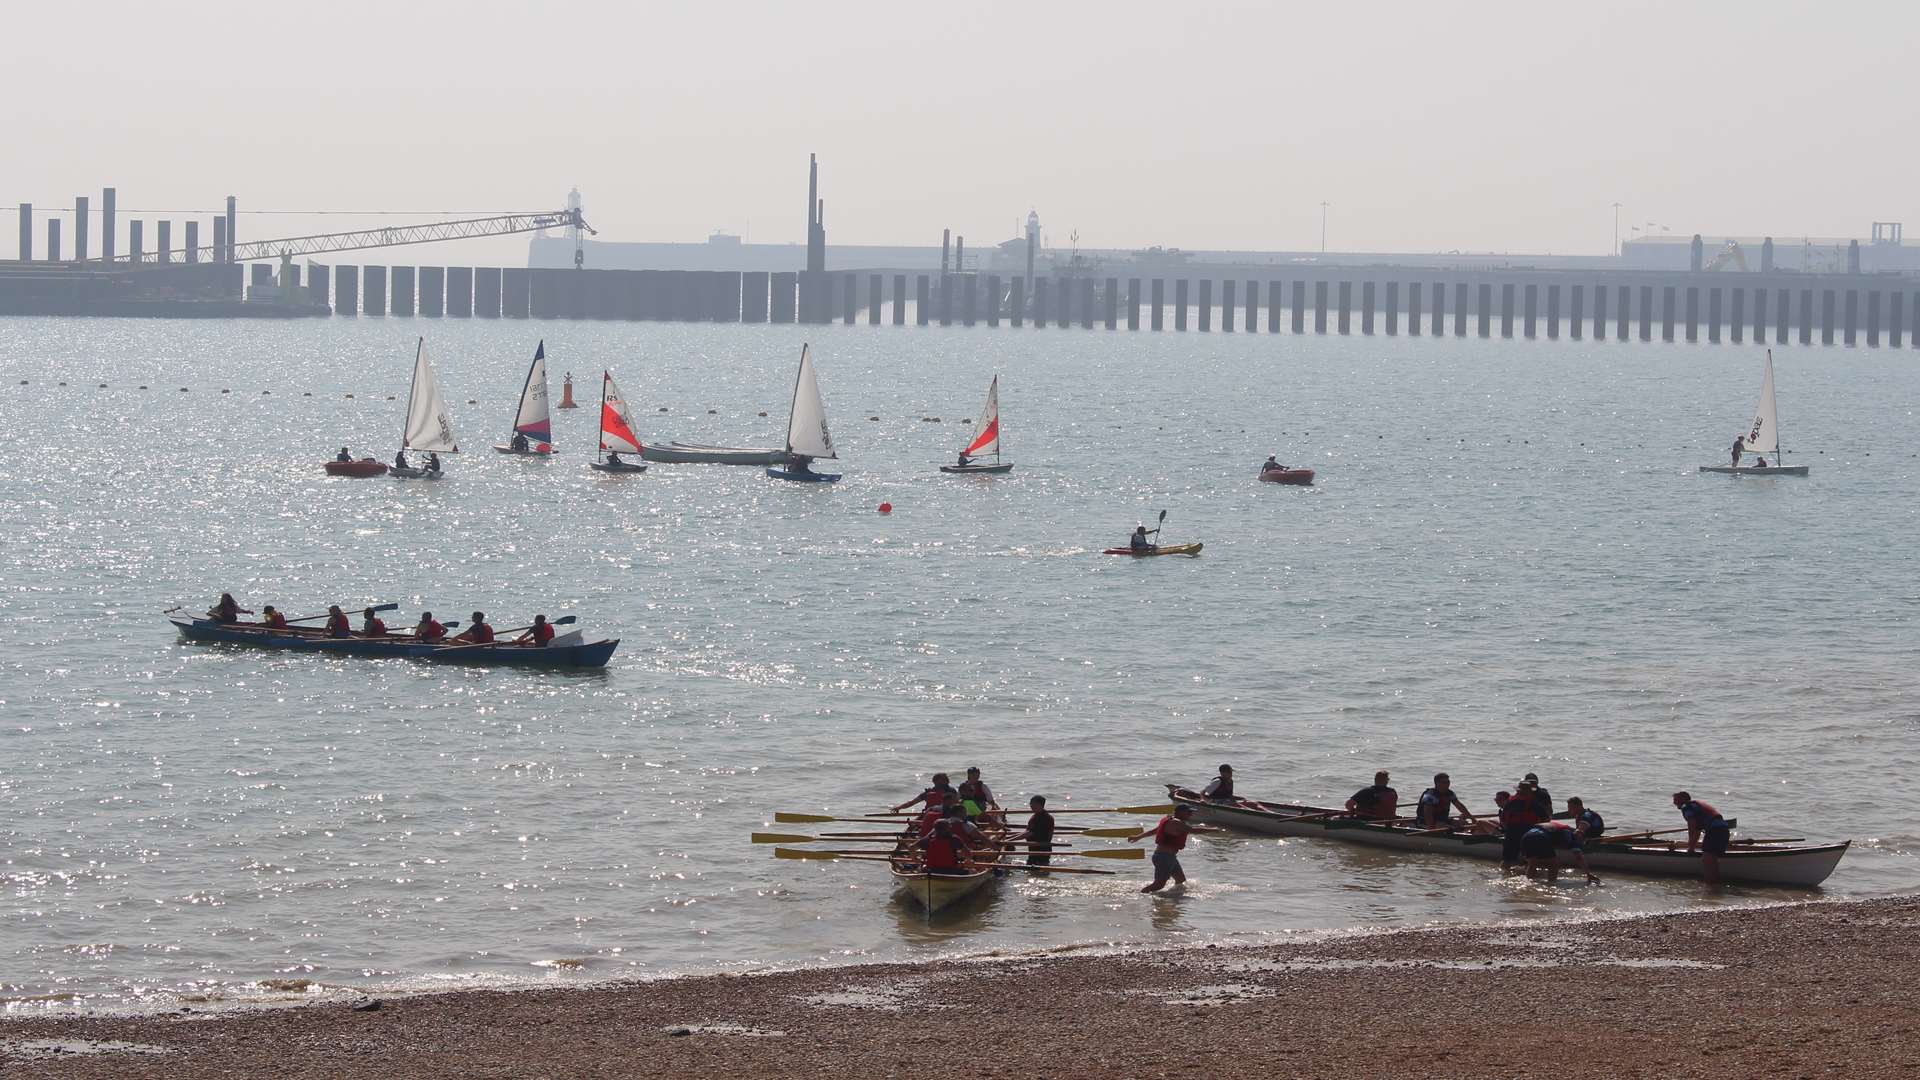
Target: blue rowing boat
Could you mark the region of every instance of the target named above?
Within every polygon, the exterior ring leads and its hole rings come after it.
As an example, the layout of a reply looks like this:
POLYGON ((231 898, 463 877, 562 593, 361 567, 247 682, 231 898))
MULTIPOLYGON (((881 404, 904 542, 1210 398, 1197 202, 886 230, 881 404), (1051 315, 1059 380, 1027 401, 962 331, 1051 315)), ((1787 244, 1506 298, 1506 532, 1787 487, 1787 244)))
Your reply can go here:
POLYGON ((332 638, 314 634, 276 633, 257 628, 220 625, 207 620, 170 620, 185 641, 229 644, 300 652, 340 654, 361 657, 414 659, 493 666, 551 668, 604 668, 619 643, 619 638, 579 644, 540 647, 502 644, 482 646, 425 644, 401 638, 332 638))

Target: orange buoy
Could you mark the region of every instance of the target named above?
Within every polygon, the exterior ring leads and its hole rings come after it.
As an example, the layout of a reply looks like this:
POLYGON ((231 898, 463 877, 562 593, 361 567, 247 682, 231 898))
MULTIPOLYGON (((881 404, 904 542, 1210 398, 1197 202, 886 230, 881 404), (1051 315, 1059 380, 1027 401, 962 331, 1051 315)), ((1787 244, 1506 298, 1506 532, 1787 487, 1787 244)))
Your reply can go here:
POLYGON ((563 398, 557 407, 561 409, 574 409, 578 407, 573 398, 572 378, 571 373, 566 373, 563 378, 563 398))
POLYGON ((878 512, 882 514, 891 514, 893 507, 890 501, 882 501, 878 507, 878 512))

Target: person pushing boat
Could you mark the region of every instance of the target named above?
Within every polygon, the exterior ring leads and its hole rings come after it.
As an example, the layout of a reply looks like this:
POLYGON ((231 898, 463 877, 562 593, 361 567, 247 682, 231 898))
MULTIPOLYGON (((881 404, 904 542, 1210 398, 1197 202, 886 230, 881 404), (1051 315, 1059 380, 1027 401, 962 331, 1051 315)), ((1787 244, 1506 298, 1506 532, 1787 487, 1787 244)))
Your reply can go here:
POLYGON ((1523 780, 1500 807, 1499 816, 1503 831, 1502 872, 1509 872, 1522 863, 1521 843, 1526 833, 1534 826, 1551 819, 1550 809, 1543 813, 1538 799, 1535 785, 1523 780))
POLYGON ((1538 777, 1535 773, 1529 772, 1523 776, 1522 785, 1529 789, 1529 795, 1535 807, 1536 812, 1542 820, 1548 820, 1554 817, 1553 801, 1549 791, 1540 785, 1538 777))
POLYGON ((379 618, 374 607, 369 606, 362 611, 362 624, 360 633, 362 637, 384 637, 388 635, 388 629, 384 621, 379 618))
POLYGON ((1602 836, 1605 831, 1604 820, 1600 814, 1587 808, 1582 797, 1575 796, 1568 799, 1566 804, 1568 817, 1579 830, 1582 841, 1592 841, 1602 836))
POLYGON ((1478 820, 1451 788, 1449 774, 1442 772, 1433 776, 1433 785, 1422 793, 1416 805, 1416 825, 1423 829, 1451 829, 1453 825, 1451 811, 1457 808, 1470 822, 1478 820))
POLYGON ((423 611, 420 620, 415 626, 413 632, 417 640, 424 644, 439 644, 446 638, 446 627, 434 618, 430 611, 423 611))
POLYGON ((1692 854, 1697 848, 1700 852, 1704 879, 1708 885, 1720 885, 1719 858, 1729 849, 1731 826, 1711 804, 1693 799, 1687 791, 1677 791, 1672 796, 1673 805, 1680 811, 1688 827, 1687 853, 1692 854))
POLYGON ((214 606, 206 612, 207 618, 218 624, 227 625, 238 623, 240 614, 249 614, 254 613, 249 609, 240 608, 231 593, 223 592, 214 606))
POLYGON ((455 641, 473 644, 491 644, 495 638, 494 629, 486 622, 484 612, 475 611, 467 628, 454 637, 455 641))
POLYGON ((1154 870, 1154 879, 1141 889, 1142 893, 1156 893, 1162 890, 1170 880, 1177 886, 1184 886, 1186 878, 1178 858, 1179 851, 1183 850, 1192 831, 1190 820, 1194 812, 1192 806, 1183 803, 1176 805, 1171 815, 1165 816, 1152 828, 1143 830, 1128 839, 1131 844, 1152 835, 1155 841, 1155 849, 1151 857, 1154 870))
POLYGON ((537 614, 532 625, 528 629, 513 640, 511 644, 533 647, 545 647, 555 638, 555 631, 544 614, 537 614))
POLYGON ((1520 847, 1528 878, 1536 878, 1538 870, 1545 869, 1548 884, 1556 883, 1559 866, 1559 852, 1567 852, 1578 869, 1584 873, 1588 884, 1600 884, 1586 862, 1582 848, 1583 840, 1579 829, 1569 823, 1561 821, 1545 821, 1530 827, 1522 837, 1520 847))
POLYGON ((1346 802, 1345 807, 1349 814, 1366 819, 1378 821, 1390 821, 1398 816, 1398 793, 1389 784, 1390 777, 1388 771, 1382 770, 1375 774, 1373 784, 1357 792, 1346 802))

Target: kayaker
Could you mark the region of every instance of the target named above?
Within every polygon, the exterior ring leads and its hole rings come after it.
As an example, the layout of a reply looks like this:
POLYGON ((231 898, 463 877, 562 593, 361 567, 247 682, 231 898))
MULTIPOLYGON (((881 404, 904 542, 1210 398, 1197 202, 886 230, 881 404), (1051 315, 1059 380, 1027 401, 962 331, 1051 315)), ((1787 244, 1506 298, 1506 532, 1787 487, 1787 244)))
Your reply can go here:
POLYGON ((1590 841, 1601 837, 1605 831, 1604 819, 1597 812, 1587 809, 1581 797, 1571 797, 1566 802, 1567 812, 1571 821, 1579 829, 1582 841, 1590 841))
POLYGON ((1045 796, 1035 795, 1030 798, 1030 814, 1023 836, 1029 849, 1027 866, 1050 866, 1050 855, 1046 853, 1051 850, 1056 826, 1055 818, 1045 809, 1046 801, 1045 796))
MULTIPOLYGON (((1149 538, 1149 530, 1142 524, 1137 526, 1130 538, 1130 550, 1137 552, 1145 552, 1154 550, 1154 545, 1149 538)), ((1157 533, 1157 529, 1152 531, 1157 533)))
POLYGON ((897 814, 913 806, 924 803, 929 809, 944 809, 949 802, 957 801, 958 796, 951 784, 947 773, 937 773, 932 776, 929 786, 921 793, 912 799, 892 807, 890 813, 897 814))
POLYGON ((404 447, 396 453, 393 464, 395 469, 406 470, 410 468, 404 447))
POLYGON ((976 818, 990 810, 999 810, 1001 805, 993 800, 993 789, 987 786, 987 782, 980 778, 980 769, 977 765, 967 769, 967 778, 961 781, 956 793, 960 796, 960 805, 966 808, 968 821, 976 818))
POLYGON ((952 827, 950 821, 942 820, 936 824, 933 830, 921 838, 917 845, 922 854, 922 864, 927 873, 939 875, 963 875, 969 872, 963 860, 967 849, 952 827))
POLYGON ((285 629, 289 626, 285 616, 272 605, 264 605, 261 614, 260 625, 265 628, 276 630, 285 629))
POLYGON ((1202 792, 1203 797, 1214 802, 1236 803, 1238 801, 1234 795, 1232 765, 1222 763, 1219 767, 1218 775, 1206 785, 1202 792))
POLYGON ((339 605, 330 605, 325 628, 328 638, 341 638, 350 637, 352 633, 350 620, 339 605))
POLYGON ((555 630, 543 614, 537 614, 532 625, 524 632, 513 640, 512 644, 536 647, 545 647, 555 638, 555 630))
POLYGON ((1673 804, 1681 813, 1688 827, 1688 854, 1700 849, 1704 879, 1709 886, 1720 884, 1719 857, 1728 851, 1731 827, 1717 810, 1709 804, 1693 799, 1687 791, 1677 791, 1672 796, 1673 804))
POLYGON ((383 637, 388 635, 388 629, 384 621, 380 619, 373 607, 368 607, 363 610, 363 620, 361 630, 361 637, 383 637))
POLYGON ((454 640, 475 644, 485 644, 494 642, 495 634, 493 628, 487 623, 483 612, 475 611, 467 628, 455 636, 454 640))
POLYGON ((343 463, 351 462, 353 460, 347 447, 343 446, 337 453, 335 461, 343 463))
POLYGON ((1732 445, 1731 452, 1731 466, 1735 468, 1739 467, 1740 459, 1745 448, 1745 435, 1737 435, 1732 445))
POLYGON ((1389 786, 1389 773, 1383 770, 1376 773, 1373 784, 1355 793, 1345 804, 1347 812, 1356 816, 1373 820, 1391 820, 1397 816, 1398 804, 1397 791, 1389 786))
POLYGON ((521 453, 525 453, 529 451, 530 445, 526 436, 522 433, 516 432, 510 441, 510 447, 514 452, 521 453))
POLYGON ((446 633, 446 628, 434 618, 430 611, 424 611, 414 629, 414 635, 419 642, 429 644, 437 644, 444 640, 446 633))
POLYGON ((1157 893, 1171 880, 1177 886, 1184 885, 1186 879, 1177 855, 1184 847, 1192 831, 1189 821, 1194 809, 1187 804, 1178 804, 1171 815, 1162 817, 1153 829, 1143 830, 1128 839, 1130 844, 1150 836, 1154 837, 1155 849, 1151 857, 1155 873, 1152 882, 1141 889, 1141 893, 1157 893))
POLYGON ((1470 821, 1476 820, 1474 815, 1467 809, 1456 793, 1451 790, 1449 773, 1435 773, 1432 786, 1422 793, 1416 807, 1416 824, 1422 828, 1452 828, 1451 810, 1457 808, 1470 821))
POLYGON ((1530 789, 1530 795, 1540 820, 1551 820, 1554 816, 1553 800, 1548 790, 1541 786, 1536 773, 1528 772, 1523 778, 1522 785, 1530 789))
POLYGON ((206 612, 207 617, 217 624, 230 625, 238 622, 240 614, 251 614, 252 610, 239 608, 236 599, 229 593, 223 592, 216 604, 206 612))
POLYGON ((1536 877, 1536 871, 1544 867, 1549 884, 1556 882, 1559 866, 1558 852, 1569 852, 1575 865, 1584 873, 1588 884, 1599 884, 1599 879, 1591 871, 1584 858, 1579 831, 1567 822, 1548 821, 1531 826, 1521 838, 1521 854, 1524 859, 1527 875, 1530 879, 1536 877))

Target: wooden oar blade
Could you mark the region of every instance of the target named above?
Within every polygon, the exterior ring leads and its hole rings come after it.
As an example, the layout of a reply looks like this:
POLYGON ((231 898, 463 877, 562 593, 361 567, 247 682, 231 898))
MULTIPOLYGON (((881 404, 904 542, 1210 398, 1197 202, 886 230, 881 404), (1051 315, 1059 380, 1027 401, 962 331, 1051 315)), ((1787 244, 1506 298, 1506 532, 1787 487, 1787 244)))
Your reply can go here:
POLYGON ((822 860, 829 861, 839 859, 843 856, 829 852, 804 850, 785 848, 776 848, 774 853, 776 858, 802 860, 822 860))
POLYGON ((751 842, 755 844, 775 844, 816 842, 817 838, 810 836, 798 834, 755 832, 751 834, 751 842))
POLYGON ((1108 848, 1073 852, 1078 857, 1124 860, 1140 860, 1145 858, 1147 852, 1142 848, 1108 848))
POLYGON ((826 823, 839 820, 831 816, 788 812, 776 812, 773 819, 778 823, 826 823))

